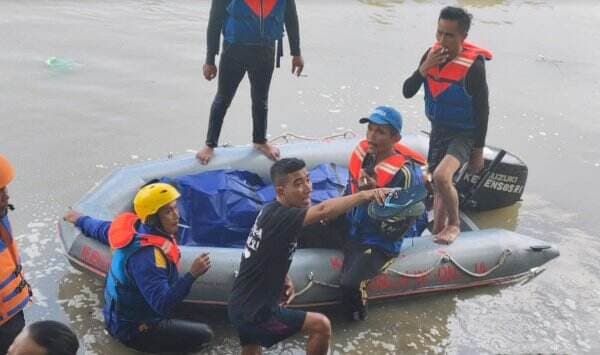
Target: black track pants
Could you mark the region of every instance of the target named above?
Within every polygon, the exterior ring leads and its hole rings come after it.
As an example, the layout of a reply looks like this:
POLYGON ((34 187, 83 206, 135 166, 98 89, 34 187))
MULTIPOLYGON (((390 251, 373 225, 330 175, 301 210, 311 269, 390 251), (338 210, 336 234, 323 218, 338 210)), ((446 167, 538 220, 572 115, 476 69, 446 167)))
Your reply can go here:
POLYGON ((176 319, 165 319, 143 333, 125 345, 140 351, 152 353, 165 352, 189 352, 196 351, 212 339, 213 333, 210 327, 202 323, 176 319))
POLYGON ((225 44, 220 61, 219 68, 217 93, 211 106, 206 143, 208 147, 217 147, 218 141, 225 116, 239 85, 247 71, 251 88, 253 131, 253 143, 261 144, 266 143, 268 100, 268 95, 274 67, 274 47, 262 46, 231 45, 225 44))

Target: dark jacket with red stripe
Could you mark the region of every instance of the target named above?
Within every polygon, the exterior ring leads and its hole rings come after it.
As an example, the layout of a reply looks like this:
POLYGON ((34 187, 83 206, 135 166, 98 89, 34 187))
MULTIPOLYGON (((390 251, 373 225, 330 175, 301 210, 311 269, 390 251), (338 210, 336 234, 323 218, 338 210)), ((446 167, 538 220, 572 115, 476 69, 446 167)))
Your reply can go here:
POLYGON ((291 55, 300 56, 298 15, 296 9, 295 0, 213 0, 212 4, 207 32, 207 51, 206 64, 214 64, 214 57, 219 51, 219 36, 222 31, 224 43, 232 44, 273 47, 275 42, 283 37, 285 27, 288 33, 291 55))

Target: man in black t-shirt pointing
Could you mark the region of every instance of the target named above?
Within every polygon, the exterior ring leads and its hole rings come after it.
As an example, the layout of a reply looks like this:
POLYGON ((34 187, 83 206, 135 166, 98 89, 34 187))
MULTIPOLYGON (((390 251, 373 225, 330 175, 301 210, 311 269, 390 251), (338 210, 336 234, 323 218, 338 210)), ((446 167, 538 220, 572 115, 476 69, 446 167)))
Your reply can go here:
POLYGON ((238 332, 243 354, 262 354, 262 347, 269 347, 301 331, 308 335, 307 354, 327 354, 331 334, 331 326, 328 318, 324 314, 288 309, 284 307, 294 299, 294 287, 287 274, 297 245, 297 240, 302 227, 324 220, 331 220, 359 204, 371 201, 383 202, 387 193, 392 190, 386 188, 361 191, 355 194, 328 200, 311 207, 312 182, 304 161, 294 158, 288 158, 276 161, 271 168, 270 175, 276 190, 277 200, 265 206, 259 214, 251 231, 242 255, 239 274, 234 283, 228 306, 229 317, 238 332))

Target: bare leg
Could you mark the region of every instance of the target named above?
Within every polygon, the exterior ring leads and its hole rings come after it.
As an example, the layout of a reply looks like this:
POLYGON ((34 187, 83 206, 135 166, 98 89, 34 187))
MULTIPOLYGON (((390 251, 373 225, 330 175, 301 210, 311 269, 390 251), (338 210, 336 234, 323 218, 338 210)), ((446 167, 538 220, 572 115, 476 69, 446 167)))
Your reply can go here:
POLYGON ((278 160, 280 157, 280 149, 275 146, 268 143, 261 144, 255 143, 253 147, 268 158, 274 161, 278 160))
POLYGON ((434 213, 433 228, 432 233, 437 234, 442 231, 445 227, 447 223, 447 215, 446 211, 443 206, 439 193, 436 188, 434 191, 434 196, 433 209, 434 213))
POLYGON ((307 355, 326 355, 329 349, 329 343, 332 335, 331 324, 328 318, 322 314, 308 311, 301 331, 309 336, 307 347, 307 355))
POLYGON ((244 355, 258 355, 262 354, 262 347, 259 345, 247 345, 242 347, 242 350, 241 354, 244 355))
POLYGON ((453 155, 446 155, 434 172, 434 182, 436 189, 436 194, 440 196, 441 208, 446 212, 447 218, 447 225, 436 236, 435 241, 444 244, 449 244, 453 242, 460 232, 459 209, 459 205, 458 194, 453 184, 452 180, 453 176, 460 166, 460 162, 453 155))
POLYGON ((202 165, 206 165, 211 160, 214 155, 214 148, 207 146, 206 145, 203 149, 197 152, 196 157, 200 162, 202 165))

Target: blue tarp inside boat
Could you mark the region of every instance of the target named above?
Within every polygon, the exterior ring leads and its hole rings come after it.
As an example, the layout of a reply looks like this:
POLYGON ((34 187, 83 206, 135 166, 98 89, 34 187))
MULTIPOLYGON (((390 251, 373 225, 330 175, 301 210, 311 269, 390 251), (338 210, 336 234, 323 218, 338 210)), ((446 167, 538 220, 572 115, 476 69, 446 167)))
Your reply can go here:
MULTIPOLYGON (((190 228, 180 228, 180 244, 192 246, 243 247, 250 230, 260 209, 266 204, 275 199, 275 192, 273 186, 265 184, 258 175, 246 171, 232 170, 218 170, 163 180, 176 186, 183 196, 178 200, 182 223, 190 228)), ((348 169, 334 164, 322 164, 309 171, 313 185, 312 201, 314 204, 342 195, 348 180, 348 169)))

